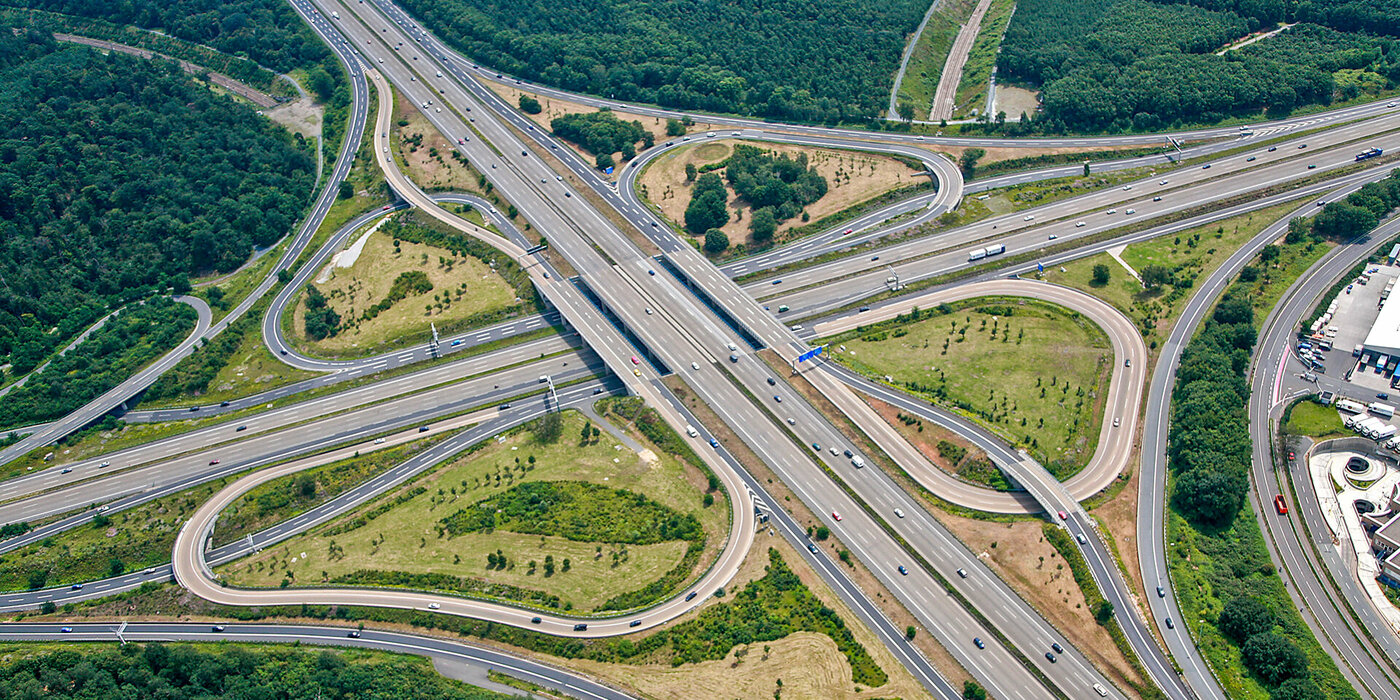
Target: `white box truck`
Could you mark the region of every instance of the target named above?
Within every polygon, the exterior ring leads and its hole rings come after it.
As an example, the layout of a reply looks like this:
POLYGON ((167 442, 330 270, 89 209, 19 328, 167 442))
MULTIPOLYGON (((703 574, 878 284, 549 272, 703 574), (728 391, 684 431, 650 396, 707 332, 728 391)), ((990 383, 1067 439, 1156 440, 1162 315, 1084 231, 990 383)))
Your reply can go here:
POLYGON ((984 249, 986 256, 991 256, 1001 254, 1005 252, 1005 245, 1000 245, 989 246, 984 249))
POLYGON ((1397 432, 1396 426, 1392 425, 1385 425, 1378 430, 1375 439, 1379 441, 1387 440, 1393 437, 1397 432))
POLYGON ((1371 414, 1387 418, 1393 417, 1395 413, 1395 407, 1384 403, 1374 402, 1368 405, 1368 409, 1371 414))

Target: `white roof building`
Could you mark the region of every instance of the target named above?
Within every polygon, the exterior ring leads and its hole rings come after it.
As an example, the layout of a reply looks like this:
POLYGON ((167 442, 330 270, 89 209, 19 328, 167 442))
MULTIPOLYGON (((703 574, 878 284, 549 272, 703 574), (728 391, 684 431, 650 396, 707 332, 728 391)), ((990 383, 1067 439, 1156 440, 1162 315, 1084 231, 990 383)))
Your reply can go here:
POLYGON ((1365 351, 1394 356, 1400 354, 1400 295, 1393 295, 1386 299, 1363 344, 1365 351))

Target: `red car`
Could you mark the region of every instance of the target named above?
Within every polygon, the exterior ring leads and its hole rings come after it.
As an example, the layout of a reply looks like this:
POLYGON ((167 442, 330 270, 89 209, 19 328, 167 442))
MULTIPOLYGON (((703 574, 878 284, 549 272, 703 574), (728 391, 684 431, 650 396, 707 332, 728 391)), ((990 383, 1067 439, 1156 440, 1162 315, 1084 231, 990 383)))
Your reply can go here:
POLYGON ((220 463, 219 459, 216 458, 209 461, 209 465, 216 465, 220 463))
POLYGON ((833 511, 831 515, 838 522, 842 520, 842 518, 839 514, 839 513, 833 511))
POLYGON ((853 233, 853 228, 849 228, 844 231, 843 235, 849 235, 853 233))
POLYGON ((1288 513, 1288 509, 1282 495, 1275 495, 1274 503, 1278 514, 1285 515, 1288 513))
POLYGON ((1062 510, 1057 512, 1058 516, 1061 520, 1067 520, 1067 513, 1062 510))

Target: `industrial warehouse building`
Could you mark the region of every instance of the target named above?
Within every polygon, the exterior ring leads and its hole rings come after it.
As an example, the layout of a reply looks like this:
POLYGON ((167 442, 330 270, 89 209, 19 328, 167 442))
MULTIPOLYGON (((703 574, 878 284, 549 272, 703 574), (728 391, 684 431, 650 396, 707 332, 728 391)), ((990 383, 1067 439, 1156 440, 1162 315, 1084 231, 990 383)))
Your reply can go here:
POLYGON ((1383 293, 1383 301, 1378 315, 1361 345, 1362 363, 1370 366, 1380 365, 1386 373, 1394 372, 1394 368, 1400 361, 1400 295, 1392 295, 1388 293, 1383 293))

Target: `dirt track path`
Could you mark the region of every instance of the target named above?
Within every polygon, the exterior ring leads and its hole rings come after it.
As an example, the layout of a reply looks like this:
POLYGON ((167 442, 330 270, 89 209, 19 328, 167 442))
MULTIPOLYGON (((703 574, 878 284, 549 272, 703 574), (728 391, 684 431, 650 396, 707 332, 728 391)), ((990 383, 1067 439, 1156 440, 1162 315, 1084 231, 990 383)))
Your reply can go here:
POLYGON ((981 23, 990 6, 991 0, 979 0, 973 12, 961 29, 951 49, 940 75, 940 79, 934 96, 929 118, 930 121, 952 119, 955 96, 965 64, 979 32, 981 23))

